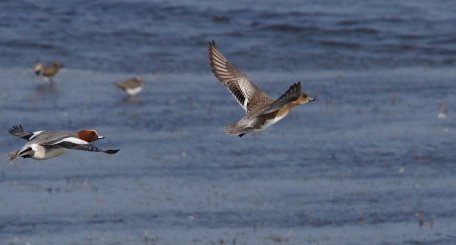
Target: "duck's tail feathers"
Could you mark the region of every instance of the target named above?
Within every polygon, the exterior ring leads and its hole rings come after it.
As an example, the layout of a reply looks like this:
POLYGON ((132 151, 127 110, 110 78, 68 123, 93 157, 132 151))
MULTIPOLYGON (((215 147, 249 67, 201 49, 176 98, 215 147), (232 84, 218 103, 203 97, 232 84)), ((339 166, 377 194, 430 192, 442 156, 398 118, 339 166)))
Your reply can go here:
POLYGON ((230 124, 225 126, 225 133, 231 135, 237 135, 240 137, 244 136, 246 134, 250 133, 254 131, 254 128, 252 127, 247 127, 236 123, 234 124, 230 124))
POLYGON ((9 159, 11 161, 15 160, 18 156, 19 150, 18 150, 8 153, 9 159))

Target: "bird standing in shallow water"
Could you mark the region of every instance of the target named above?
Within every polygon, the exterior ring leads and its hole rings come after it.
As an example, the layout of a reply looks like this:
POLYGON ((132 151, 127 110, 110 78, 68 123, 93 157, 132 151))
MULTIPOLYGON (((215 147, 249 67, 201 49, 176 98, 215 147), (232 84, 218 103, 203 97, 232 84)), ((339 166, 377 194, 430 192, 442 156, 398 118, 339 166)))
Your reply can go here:
POLYGON ((440 102, 438 110, 439 108, 439 111, 437 117, 440 119, 445 119, 447 117, 448 109, 448 105, 445 103, 441 103, 440 102))
POLYGON ((53 62, 50 66, 46 67, 44 64, 40 63, 38 63, 34 65, 34 71, 37 76, 42 76, 45 80, 49 82, 53 82, 53 78, 59 71, 62 67, 64 67, 62 63, 57 62, 53 62))
POLYGON ((132 78, 116 83, 115 82, 115 86, 126 92, 131 96, 133 96, 137 94, 143 90, 144 80, 142 77, 134 77, 136 78, 132 78))
POLYGON ((214 41, 209 43, 209 62, 212 71, 219 81, 229 90, 247 114, 236 123, 225 126, 225 133, 232 135, 237 135, 241 137, 246 134, 265 129, 281 120, 295 107, 316 100, 306 94, 301 92, 301 82, 294 83, 282 96, 277 99, 273 99, 253 84, 246 75, 245 75, 225 58, 221 52, 217 48, 214 41))
POLYGON ((44 131, 26 132, 20 124, 9 129, 9 133, 14 136, 22 138, 28 141, 21 149, 10 153, 10 160, 14 160, 18 157, 31 158, 38 160, 43 160, 59 156, 66 152, 68 149, 98 152, 103 152, 109 154, 114 154, 118 152, 118 149, 112 150, 103 150, 89 143, 105 137, 99 135, 95 130, 82 130, 76 133, 63 131, 44 131))

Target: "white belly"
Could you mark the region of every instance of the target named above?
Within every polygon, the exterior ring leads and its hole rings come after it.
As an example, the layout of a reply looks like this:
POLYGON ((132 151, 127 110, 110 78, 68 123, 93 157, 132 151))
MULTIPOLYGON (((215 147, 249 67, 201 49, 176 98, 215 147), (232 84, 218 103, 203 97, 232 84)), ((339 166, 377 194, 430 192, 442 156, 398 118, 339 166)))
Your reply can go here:
POLYGON ((287 115, 285 113, 284 115, 273 118, 274 119, 267 120, 265 124, 259 129, 257 130, 263 130, 272 125, 276 123, 282 119, 287 115))
POLYGON ((133 89, 127 89, 126 92, 131 95, 135 95, 142 91, 143 88, 141 86, 133 89))
POLYGON ((444 113, 440 112, 438 114, 438 118, 440 119, 444 119, 448 116, 444 113))
POLYGON ((43 160, 59 156, 66 152, 67 150, 66 148, 60 147, 45 148, 45 147, 39 145, 33 144, 31 147, 33 151, 33 155, 32 158, 38 160, 43 160))

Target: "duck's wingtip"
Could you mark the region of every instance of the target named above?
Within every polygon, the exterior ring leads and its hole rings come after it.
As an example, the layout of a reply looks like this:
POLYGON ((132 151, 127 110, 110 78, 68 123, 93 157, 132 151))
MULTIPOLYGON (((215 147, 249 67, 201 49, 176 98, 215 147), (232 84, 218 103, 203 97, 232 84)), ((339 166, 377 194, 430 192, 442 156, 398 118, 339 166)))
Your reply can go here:
POLYGON ((13 126, 7 131, 11 134, 13 134, 17 132, 21 132, 24 131, 22 125, 20 124, 18 124, 13 126))
POLYGON ((119 149, 109 149, 111 150, 106 150, 105 153, 110 154, 115 154, 121 150, 119 149))

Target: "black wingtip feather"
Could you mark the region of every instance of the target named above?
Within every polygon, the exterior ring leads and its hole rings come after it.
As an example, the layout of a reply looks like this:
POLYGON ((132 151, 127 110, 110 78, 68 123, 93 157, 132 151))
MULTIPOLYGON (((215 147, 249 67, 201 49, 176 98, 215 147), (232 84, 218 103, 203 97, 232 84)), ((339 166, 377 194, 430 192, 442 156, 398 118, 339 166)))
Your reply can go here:
POLYGON ((121 150, 119 149, 112 149, 104 151, 105 153, 110 154, 114 154, 118 152, 119 151, 121 150))
POLYGON ((24 131, 22 126, 20 123, 19 125, 15 125, 8 130, 9 133, 12 134, 15 132, 22 131, 24 131))

